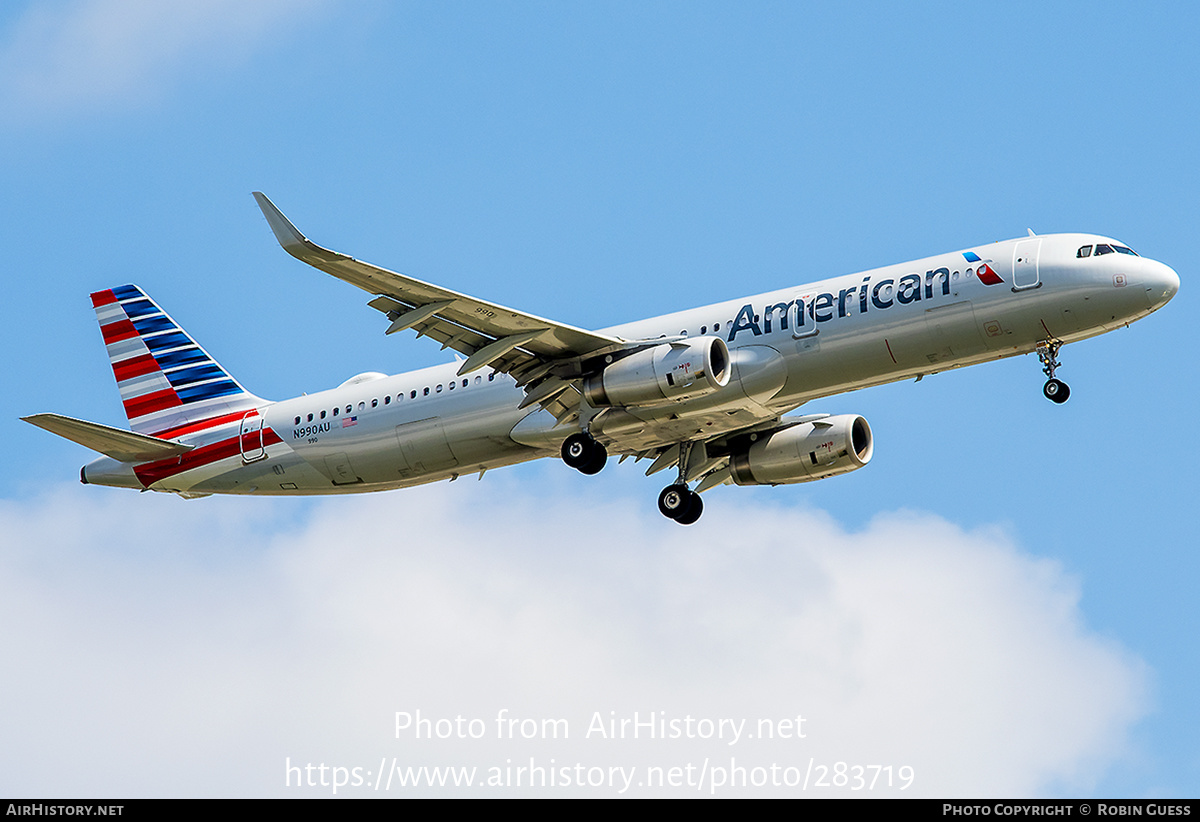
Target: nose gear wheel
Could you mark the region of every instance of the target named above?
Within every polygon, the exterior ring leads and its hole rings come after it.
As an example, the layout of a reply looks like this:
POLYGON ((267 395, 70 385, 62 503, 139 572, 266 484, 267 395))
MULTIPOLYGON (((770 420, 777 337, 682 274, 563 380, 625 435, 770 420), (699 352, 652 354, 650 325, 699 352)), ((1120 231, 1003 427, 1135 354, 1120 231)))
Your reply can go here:
POLYGON ((1036 351, 1038 357, 1043 366, 1043 371, 1048 378, 1043 389, 1043 393, 1046 398, 1057 404, 1062 404, 1067 400, 1070 394, 1070 390, 1066 383, 1056 378, 1056 369, 1062 365, 1057 358, 1058 352, 1063 344, 1060 340, 1050 339, 1038 344, 1036 351))

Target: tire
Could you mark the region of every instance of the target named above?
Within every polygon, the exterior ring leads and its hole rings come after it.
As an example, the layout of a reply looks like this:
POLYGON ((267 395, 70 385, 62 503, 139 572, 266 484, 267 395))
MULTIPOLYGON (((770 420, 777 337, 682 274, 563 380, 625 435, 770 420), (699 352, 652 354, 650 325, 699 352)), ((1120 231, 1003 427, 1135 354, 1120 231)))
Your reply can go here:
POLYGON ((688 490, 689 499, 687 507, 681 515, 675 518, 678 523, 682 525, 689 525, 695 523, 700 517, 703 511, 703 503, 699 493, 688 490))
POLYGON ((603 445, 593 440, 591 457, 588 462, 578 468, 580 472, 586 475, 593 475, 599 473, 605 465, 607 460, 607 452, 603 445))
POLYGON ((1057 404, 1062 404, 1069 398, 1070 390, 1068 386, 1063 382, 1057 379, 1050 379, 1045 383, 1043 391, 1045 397, 1053 402, 1057 404))
POLYGON ((676 520, 687 511, 690 492, 684 484, 674 484, 663 489, 658 498, 658 507, 661 513, 670 519, 676 520))
POLYGON ((581 470, 594 459, 594 449, 598 444, 588 434, 578 433, 567 438, 563 443, 561 450, 562 459, 570 467, 581 470))

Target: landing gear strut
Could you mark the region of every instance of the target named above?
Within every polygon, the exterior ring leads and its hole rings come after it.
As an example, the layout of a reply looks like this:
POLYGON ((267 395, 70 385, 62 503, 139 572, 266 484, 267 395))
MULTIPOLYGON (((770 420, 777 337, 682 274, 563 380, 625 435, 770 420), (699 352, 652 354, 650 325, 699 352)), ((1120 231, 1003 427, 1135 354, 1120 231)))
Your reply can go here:
POLYGON ((585 475, 594 475, 603 469, 607 459, 607 452, 604 446, 588 433, 577 433, 567 438, 562 445, 561 453, 563 461, 569 466, 578 470, 585 475))
POLYGON ((1046 398, 1057 404, 1063 403, 1069 398, 1070 390, 1066 383, 1055 377, 1056 370, 1061 364, 1056 357, 1062 345, 1062 341, 1051 339, 1037 345, 1036 351, 1037 355, 1043 366, 1043 371, 1048 378, 1043 389, 1043 393, 1046 398))

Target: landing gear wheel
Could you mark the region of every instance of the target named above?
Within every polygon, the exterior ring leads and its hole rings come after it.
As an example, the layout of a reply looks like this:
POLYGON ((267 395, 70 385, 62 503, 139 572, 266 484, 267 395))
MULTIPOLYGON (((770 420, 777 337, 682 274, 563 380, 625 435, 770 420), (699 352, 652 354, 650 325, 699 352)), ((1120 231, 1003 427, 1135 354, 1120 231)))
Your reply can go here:
POLYGON ((590 435, 585 433, 577 433, 567 438, 562 445, 561 454, 563 461, 569 466, 589 475, 598 473, 605 465, 607 457, 607 450, 590 435))
POLYGON ((1051 378, 1045 383, 1043 391, 1045 397, 1057 404, 1062 404, 1069 398, 1070 390, 1067 384, 1055 378, 1051 378))
POLYGON ((689 491, 685 485, 676 484, 664 488, 658 497, 658 506, 661 513, 671 519, 677 519, 686 509, 689 491))
POLYGON ((698 520, 703 510, 703 504, 699 494, 690 490, 683 484, 674 484, 663 489, 658 498, 658 506, 661 513, 667 517, 685 525, 692 524, 698 520))
POLYGON ((689 491, 690 501, 686 511, 675 519, 680 525, 689 525, 695 523, 700 517, 703 511, 703 503, 700 495, 694 491, 689 491))

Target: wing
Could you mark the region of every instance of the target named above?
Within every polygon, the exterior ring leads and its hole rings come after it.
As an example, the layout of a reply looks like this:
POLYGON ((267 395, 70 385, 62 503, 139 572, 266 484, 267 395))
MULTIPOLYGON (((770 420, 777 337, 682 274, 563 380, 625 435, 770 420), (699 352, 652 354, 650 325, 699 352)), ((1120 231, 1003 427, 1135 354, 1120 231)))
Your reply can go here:
POLYGON ((572 383, 583 374, 583 360, 643 344, 569 326, 442 288, 356 259, 322 247, 308 240, 260 191, 253 194, 280 244, 290 255, 376 296, 367 304, 385 314, 391 321, 386 334, 410 328, 468 356, 458 373, 462 375, 486 366, 512 375, 528 391, 524 405, 539 403, 563 420, 570 415, 571 407, 578 407, 578 384, 572 383))

